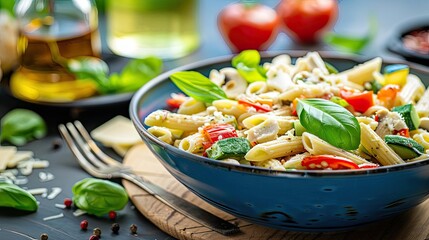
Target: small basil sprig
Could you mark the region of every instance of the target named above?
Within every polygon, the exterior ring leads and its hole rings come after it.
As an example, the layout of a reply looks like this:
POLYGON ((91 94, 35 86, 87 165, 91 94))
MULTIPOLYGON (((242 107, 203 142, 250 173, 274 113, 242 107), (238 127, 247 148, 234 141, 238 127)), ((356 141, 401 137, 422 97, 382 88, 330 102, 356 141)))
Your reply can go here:
POLYGON ((324 36, 324 40, 327 44, 331 45, 339 50, 346 51, 352 53, 358 53, 361 51, 373 40, 377 33, 377 23, 375 17, 371 17, 369 21, 369 28, 367 33, 363 36, 352 36, 344 35, 333 32, 328 33, 324 36))
POLYGON ((0 142, 7 141, 17 146, 21 146, 34 139, 39 139, 45 136, 47 132, 46 124, 42 117, 38 114, 30 110, 17 108, 11 111, 4 115, 5 116, 1 119, 0 142))
POLYGON ((156 57, 146 57, 148 58, 130 60, 120 73, 114 73, 109 76, 109 69, 107 64, 101 59, 93 57, 84 56, 68 59, 65 64, 68 70, 75 75, 77 79, 81 80, 92 81, 96 83, 99 92, 103 94, 116 93, 131 92, 136 90, 153 78, 160 74, 162 71, 162 60, 156 57))
POLYGON ((147 58, 131 60, 122 70, 121 73, 114 73, 110 75, 109 81, 111 88, 116 89, 117 92, 130 92, 138 90, 142 86, 152 79, 159 75, 162 71, 163 65, 162 60, 156 57, 147 57, 147 58))
POLYGON ((218 86, 211 81, 206 77, 200 73, 193 71, 184 71, 180 72, 177 72, 171 75, 170 78, 176 86, 186 94, 191 97, 198 101, 207 103, 211 103, 216 100, 222 99, 226 99, 227 97, 224 91, 218 86))
POLYGON ((124 208, 128 201, 128 196, 124 188, 118 184, 110 181, 97 179, 93 178, 86 178, 76 183, 75 183, 72 189, 73 195, 73 201, 76 206, 80 209, 85 211, 90 214, 93 214, 97 216, 101 216, 110 212, 120 210, 124 208))
POLYGON ((360 143, 360 127, 356 118, 347 110, 343 107, 330 101, 322 99, 303 99, 298 101, 297 112, 301 125, 309 132, 324 140, 332 145, 342 149, 349 150, 357 149, 360 143))
POLYGON ((248 82, 262 81, 266 81, 266 69, 259 65, 261 58, 259 52, 256 50, 246 50, 243 51, 232 59, 232 66, 236 68, 240 75, 248 82))
POLYGON ((4 182, 0 182, 0 207, 8 207, 20 210, 33 212, 38 210, 38 205, 36 200, 33 195, 32 195, 23 189, 13 184, 8 183, 4 182))

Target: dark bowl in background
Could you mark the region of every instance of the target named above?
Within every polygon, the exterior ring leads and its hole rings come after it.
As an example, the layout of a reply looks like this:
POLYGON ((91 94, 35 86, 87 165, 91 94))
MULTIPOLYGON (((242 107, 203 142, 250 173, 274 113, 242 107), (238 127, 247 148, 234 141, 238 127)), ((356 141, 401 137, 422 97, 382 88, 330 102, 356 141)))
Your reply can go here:
POLYGON ((411 21, 403 24, 395 30, 395 34, 391 37, 387 45, 388 50, 403 57, 406 60, 429 66, 429 54, 424 54, 410 49, 405 47, 402 41, 403 37, 415 31, 425 30, 429 30, 429 19, 422 19, 420 20, 411 21))

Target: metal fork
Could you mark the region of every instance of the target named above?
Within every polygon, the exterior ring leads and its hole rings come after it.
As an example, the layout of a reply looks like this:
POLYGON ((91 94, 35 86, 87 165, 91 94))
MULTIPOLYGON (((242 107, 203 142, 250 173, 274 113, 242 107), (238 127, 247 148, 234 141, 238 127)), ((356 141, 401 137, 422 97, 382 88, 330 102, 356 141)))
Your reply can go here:
POLYGON ((105 179, 118 178, 122 178, 130 181, 138 186, 165 204, 189 218, 211 229, 224 235, 228 235, 239 232, 239 228, 235 225, 204 210, 197 206, 175 195, 152 183, 133 173, 132 170, 123 165, 119 162, 105 154, 98 146, 84 127, 79 121, 75 121, 74 124, 70 122, 65 124, 60 124, 58 127, 62 136, 77 159, 81 167, 94 177, 105 179))

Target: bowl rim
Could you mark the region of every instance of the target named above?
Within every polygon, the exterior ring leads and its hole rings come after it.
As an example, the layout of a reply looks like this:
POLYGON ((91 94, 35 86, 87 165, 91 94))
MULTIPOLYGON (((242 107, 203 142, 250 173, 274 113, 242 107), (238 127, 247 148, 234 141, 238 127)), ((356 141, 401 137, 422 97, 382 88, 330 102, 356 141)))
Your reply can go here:
MULTIPOLYGON (((408 169, 415 168, 429 164, 429 158, 406 163, 402 164, 383 166, 377 168, 348 170, 294 170, 290 169, 282 170, 276 170, 253 166, 231 164, 204 157, 186 152, 166 143, 149 133, 142 123, 139 118, 139 104, 141 96, 158 84, 164 81, 168 81, 170 75, 175 72, 181 71, 185 71, 203 67, 207 67, 210 65, 224 63, 230 61, 235 54, 228 55, 210 58, 184 65, 165 72, 151 80, 137 91, 133 96, 129 105, 129 114, 132 121, 138 132, 146 138, 160 146, 164 149, 171 151, 175 154, 192 161, 223 168, 229 171, 234 170, 251 174, 277 176, 310 176, 314 177, 335 176, 380 174, 408 169)), ((323 59, 331 59, 352 61, 358 64, 373 58, 371 58, 355 55, 338 53, 326 51, 317 51, 323 59)), ((310 51, 292 50, 286 51, 272 51, 260 52, 261 59, 274 57, 281 54, 287 54, 294 58, 303 56, 310 51)), ((407 64, 413 70, 429 75, 429 69, 420 65, 401 60, 389 60, 382 60, 386 64, 407 64)), ((151 151, 155 151, 150 147, 151 151)))

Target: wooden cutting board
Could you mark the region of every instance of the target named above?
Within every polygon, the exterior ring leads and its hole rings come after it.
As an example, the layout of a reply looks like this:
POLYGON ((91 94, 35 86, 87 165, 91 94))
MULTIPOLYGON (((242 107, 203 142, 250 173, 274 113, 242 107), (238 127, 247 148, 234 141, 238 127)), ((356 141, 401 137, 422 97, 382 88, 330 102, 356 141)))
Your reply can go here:
POLYGON ((140 212, 162 230, 174 237, 180 239, 241 239, 245 240, 252 239, 295 239, 332 240, 339 239, 358 240, 363 239, 416 240, 429 240, 429 200, 412 209, 396 217, 363 226, 354 230, 345 232, 311 233, 294 232, 277 230, 252 224, 226 213, 212 206, 189 191, 171 175, 167 171, 145 145, 141 144, 134 147, 127 153, 124 160, 124 164, 130 167, 150 181, 207 210, 224 219, 237 224, 242 229, 240 233, 229 236, 224 236, 207 228, 175 211, 147 193, 124 179, 123 183, 133 203, 140 212))

